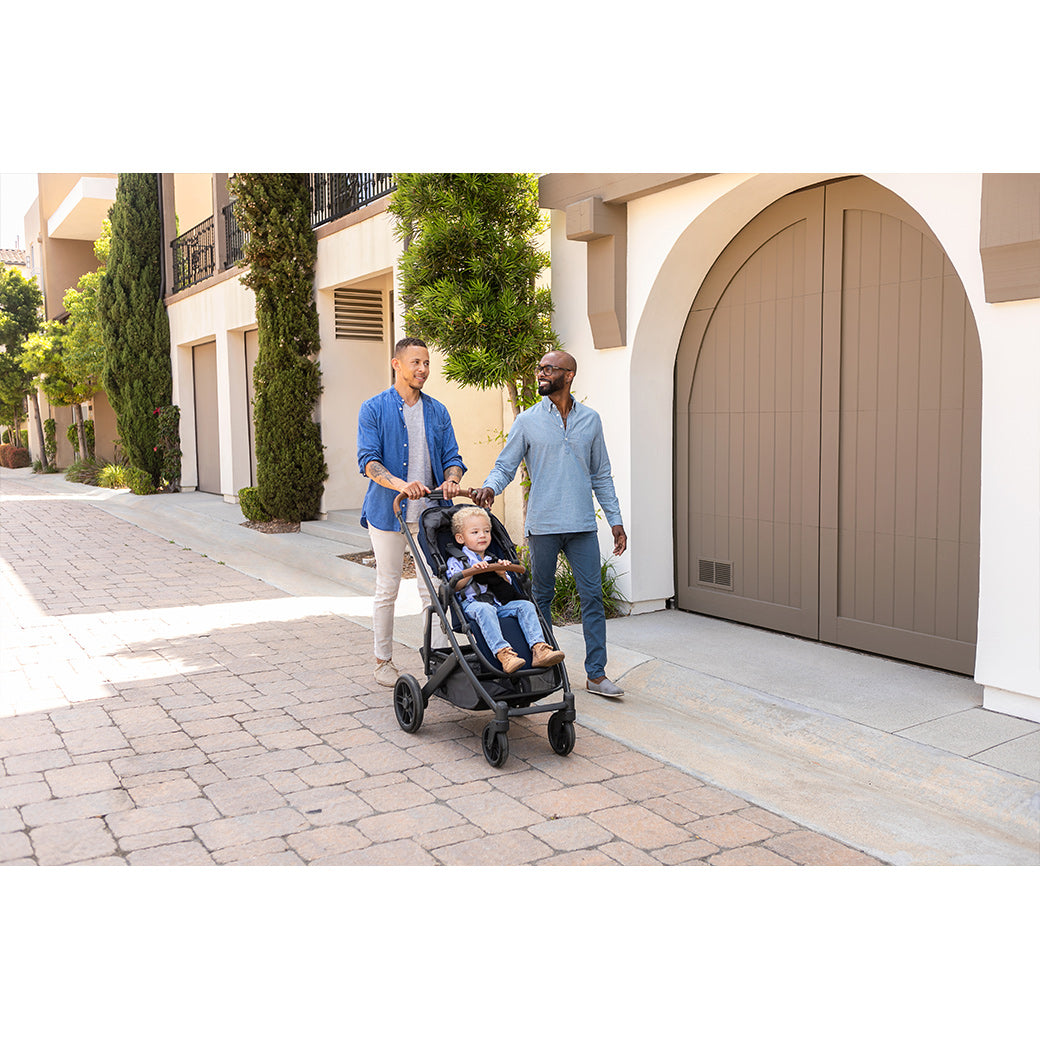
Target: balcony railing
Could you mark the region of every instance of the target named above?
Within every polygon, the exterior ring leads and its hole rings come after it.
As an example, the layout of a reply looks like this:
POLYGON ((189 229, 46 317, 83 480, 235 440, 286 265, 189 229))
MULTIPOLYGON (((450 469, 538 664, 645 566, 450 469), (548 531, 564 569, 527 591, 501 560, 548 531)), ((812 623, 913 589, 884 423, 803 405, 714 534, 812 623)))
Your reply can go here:
POLYGON ((214 219, 209 217, 171 242, 173 253, 173 292, 177 292, 203 281, 215 272, 214 219))
POLYGON ((312 173, 308 175, 311 194, 311 221, 314 228, 358 210, 392 191, 395 187, 392 173, 312 173))
POLYGON ((244 245, 248 237, 238 224, 234 212, 234 203, 233 201, 223 208, 225 235, 224 269, 229 269, 240 263, 243 258, 244 245))
MULTIPOLYGON (((315 228, 360 209, 394 190, 393 174, 388 173, 311 173, 307 175, 311 198, 311 223, 315 228)), ((197 284, 216 273, 216 260, 214 220, 211 216, 172 242, 174 272, 173 293, 197 284)), ((244 257, 244 245, 248 237, 237 223, 233 201, 223 207, 224 245, 222 269, 227 270, 241 263, 244 257)))

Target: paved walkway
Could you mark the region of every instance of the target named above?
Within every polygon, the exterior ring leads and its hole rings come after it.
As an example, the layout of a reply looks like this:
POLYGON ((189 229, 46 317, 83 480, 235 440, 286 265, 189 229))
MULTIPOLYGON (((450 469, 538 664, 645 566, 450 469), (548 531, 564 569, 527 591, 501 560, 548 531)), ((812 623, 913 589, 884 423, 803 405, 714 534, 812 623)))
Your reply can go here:
MULTIPOLYGON (((344 614, 362 609, 364 599, 293 595, 95 508, 87 494, 64 496, 54 479, 35 481, 21 472, 0 475, 2 499, 2 672, 0 684, 0 864, 630 865, 872 865, 882 861, 580 724, 574 753, 563 759, 550 751, 542 718, 512 722, 508 763, 496 772, 484 760, 478 738, 487 715, 462 711, 435 698, 419 733, 408 736, 398 728, 388 694, 371 679, 371 634, 344 614)), ((403 646, 395 659, 422 674, 417 653, 403 646)))

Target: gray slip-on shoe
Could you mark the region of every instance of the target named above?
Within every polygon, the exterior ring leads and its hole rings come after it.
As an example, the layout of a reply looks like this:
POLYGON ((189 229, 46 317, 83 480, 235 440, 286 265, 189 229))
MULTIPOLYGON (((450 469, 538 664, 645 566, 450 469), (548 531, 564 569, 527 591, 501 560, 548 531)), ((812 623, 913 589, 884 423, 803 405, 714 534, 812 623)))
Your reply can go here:
POLYGON ((624 696, 624 691, 619 687, 605 677, 598 682, 593 682, 591 679, 587 680, 586 687, 588 691, 598 695, 610 698, 619 699, 624 696))

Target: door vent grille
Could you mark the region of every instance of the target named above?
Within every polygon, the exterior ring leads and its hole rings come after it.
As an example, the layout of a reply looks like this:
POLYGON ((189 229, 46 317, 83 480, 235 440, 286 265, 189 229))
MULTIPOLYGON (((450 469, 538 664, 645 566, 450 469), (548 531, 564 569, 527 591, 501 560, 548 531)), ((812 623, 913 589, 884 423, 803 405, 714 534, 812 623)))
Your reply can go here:
POLYGON ((698 562, 698 583, 732 591, 733 587, 733 561, 719 561, 700 558, 698 562))
POLYGON ((384 328, 382 292, 378 290, 346 289, 341 288, 334 291, 336 339, 344 338, 378 341, 384 341, 384 328))

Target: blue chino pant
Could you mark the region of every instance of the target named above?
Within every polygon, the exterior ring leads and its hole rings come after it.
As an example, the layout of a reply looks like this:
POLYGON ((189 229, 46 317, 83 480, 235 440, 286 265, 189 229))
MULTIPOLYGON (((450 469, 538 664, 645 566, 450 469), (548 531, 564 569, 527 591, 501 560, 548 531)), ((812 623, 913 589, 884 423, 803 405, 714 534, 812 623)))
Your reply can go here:
POLYGON ((575 578, 581 606, 582 625, 586 649, 585 670, 590 679, 605 676, 607 662, 605 613, 603 603, 601 562, 598 536, 595 531, 588 532, 538 535, 528 535, 531 564, 533 598, 546 621, 551 627, 551 607, 555 586, 555 577, 559 553, 564 552, 575 578))

